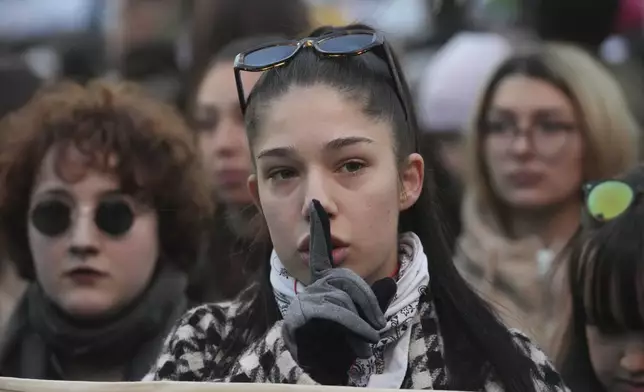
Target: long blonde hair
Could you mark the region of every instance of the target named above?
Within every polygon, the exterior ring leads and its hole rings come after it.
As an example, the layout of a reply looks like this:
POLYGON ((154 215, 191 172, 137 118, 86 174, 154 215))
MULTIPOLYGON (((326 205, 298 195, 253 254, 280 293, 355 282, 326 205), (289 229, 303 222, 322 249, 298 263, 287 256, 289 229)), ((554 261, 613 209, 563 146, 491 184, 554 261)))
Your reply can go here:
POLYGON ((540 78, 549 82, 566 93, 575 107, 582 127, 584 142, 584 155, 583 178, 586 181, 612 177, 630 168, 637 162, 640 130, 636 121, 617 82, 605 67, 583 50, 572 45, 560 43, 546 43, 529 53, 516 53, 500 65, 483 90, 466 139, 467 169, 467 177, 466 184, 469 192, 475 194, 480 201, 493 210, 494 216, 499 217, 499 211, 493 209, 500 203, 491 186, 482 151, 482 131, 486 113, 496 90, 501 81, 509 75, 523 74, 540 78))

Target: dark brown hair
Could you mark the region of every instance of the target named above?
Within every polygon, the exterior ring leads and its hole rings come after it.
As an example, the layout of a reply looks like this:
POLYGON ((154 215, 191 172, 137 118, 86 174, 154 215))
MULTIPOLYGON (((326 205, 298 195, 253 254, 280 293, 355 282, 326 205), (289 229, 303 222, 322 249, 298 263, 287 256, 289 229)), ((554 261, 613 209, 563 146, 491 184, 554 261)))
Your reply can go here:
MULTIPOLYGON (((214 68, 223 63, 233 63, 237 55, 242 52, 273 42, 285 41, 285 37, 275 34, 273 35, 262 35, 239 38, 230 42, 217 52, 209 59, 206 67, 201 70, 196 81, 197 83, 186 103, 188 109, 186 116, 191 123, 191 128, 197 129, 199 125, 194 117, 197 105, 197 95, 206 77, 214 68)), ((231 78, 233 78, 232 65, 231 67, 231 78)))
POLYGON ((121 190, 153 207, 159 215, 159 234, 162 257, 188 270, 196 259, 199 237, 205 221, 212 212, 209 190, 203 179, 202 166, 195 149, 193 137, 181 117, 170 107, 156 101, 131 84, 94 81, 85 86, 67 82, 41 90, 28 105, 5 119, 0 144, 0 229, 5 237, 8 255, 24 278, 34 279, 33 262, 27 236, 27 221, 31 192, 43 158, 51 148, 73 146, 87 159, 88 167, 115 173, 121 181, 121 190), (107 157, 117 157, 116 163, 107 157))
POLYGON ((605 390, 594 373, 587 343, 586 326, 594 326, 604 333, 611 334, 642 333, 644 329, 644 302, 641 295, 644 281, 644 202, 641 191, 644 184, 644 166, 639 165, 618 178, 631 186, 637 193, 635 200, 628 210, 614 219, 606 222, 600 222, 593 219, 585 208, 582 214, 582 226, 569 245, 571 257, 568 269, 568 284, 572 299, 566 322, 557 353, 557 365, 567 384, 574 390, 594 392, 604 392, 605 390))
POLYGON ((194 56, 187 80, 187 88, 184 105, 185 109, 190 110, 189 101, 195 94, 204 73, 209 67, 213 55, 220 53, 229 44, 234 41, 250 37, 266 35, 277 35, 292 38, 298 37, 310 29, 310 16, 307 1, 301 0, 221 0, 215 1, 196 2, 201 6, 195 8, 192 49, 194 56))

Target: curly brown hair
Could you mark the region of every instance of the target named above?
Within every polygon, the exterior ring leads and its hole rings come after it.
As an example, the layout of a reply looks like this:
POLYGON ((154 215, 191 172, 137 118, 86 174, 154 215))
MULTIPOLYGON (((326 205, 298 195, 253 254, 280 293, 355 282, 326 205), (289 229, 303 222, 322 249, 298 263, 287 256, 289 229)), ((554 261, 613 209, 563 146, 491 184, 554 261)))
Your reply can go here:
POLYGON ((115 173, 120 180, 121 190, 153 207, 158 212, 161 253, 164 258, 188 271, 196 261, 201 234, 213 211, 210 193, 195 146, 193 136, 179 114, 171 107, 154 100, 132 84, 94 81, 84 86, 67 82, 43 89, 21 110, 7 117, 0 127, 0 230, 3 234, 7 255, 26 279, 36 279, 27 234, 27 219, 32 188, 44 157, 53 146, 73 146, 87 158, 88 167, 115 173), (116 162, 108 157, 118 157, 116 162))

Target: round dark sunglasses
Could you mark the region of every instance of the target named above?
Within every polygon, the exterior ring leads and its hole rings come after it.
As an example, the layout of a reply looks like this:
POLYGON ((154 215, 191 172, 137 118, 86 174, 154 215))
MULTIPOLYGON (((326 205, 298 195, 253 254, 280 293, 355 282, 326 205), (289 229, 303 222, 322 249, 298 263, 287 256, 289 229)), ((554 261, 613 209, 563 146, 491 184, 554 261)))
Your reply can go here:
MULTIPOLYGON (((39 232, 48 237, 57 237, 67 232, 72 225, 73 217, 73 212, 71 207, 66 203, 59 200, 53 199, 40 202, 34 206, 30 214, 30 218, 33 225, 39 232)), ((94 211, 94 222, 97 228, 102 232, 112 237, 119 237, 127 233, 133 225, 135 214, 130 204, 123 200, 105 200, 100 202, 94 211)))

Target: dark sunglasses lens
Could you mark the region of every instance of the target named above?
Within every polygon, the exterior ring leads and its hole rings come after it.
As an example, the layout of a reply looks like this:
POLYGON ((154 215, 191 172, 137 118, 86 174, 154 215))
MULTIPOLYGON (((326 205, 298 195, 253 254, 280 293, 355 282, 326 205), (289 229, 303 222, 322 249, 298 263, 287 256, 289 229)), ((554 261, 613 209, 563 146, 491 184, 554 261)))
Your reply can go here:
POLYGON ((334 37, 323 40, 318 43, 318 47, 325 52, 329 53, 346 54, 344 53, 358 52, 366 48, 373 43, 375 39, 375 35, 366 33, 359 33, 355 34, 352 34, 334 37))
POLYGON ((264 67, 281 62, 293 54, 297 48, 297 45, 284 44, 284 45, 273 46, 260 49, 247 54, 244 58, 244 64, 255 67, 264 67))
POLYGON ((47 236, 53 237, 63 234, 69 227, 71 223, 71 208, 61 201, 53 200, 42 202, 35 206, 31 214, 31 220, 33 225, 38 231, 47 236))
POLYGON ((115 237, 123 235, 132 227, 134 220, 134 214, 130 206, 123 201, 102 201, 99 205, 96 211, 95 222, 98 228, 105 233, 115 237))
POLYGON ((599 184, 590 191, 587 197, 586 203, 589 214, 595 219, 599 221, 607 221, 615 218, 625 212, 630 206, 634 199, 635 194, 629 185, 619 181, 607 181, 599 184))

